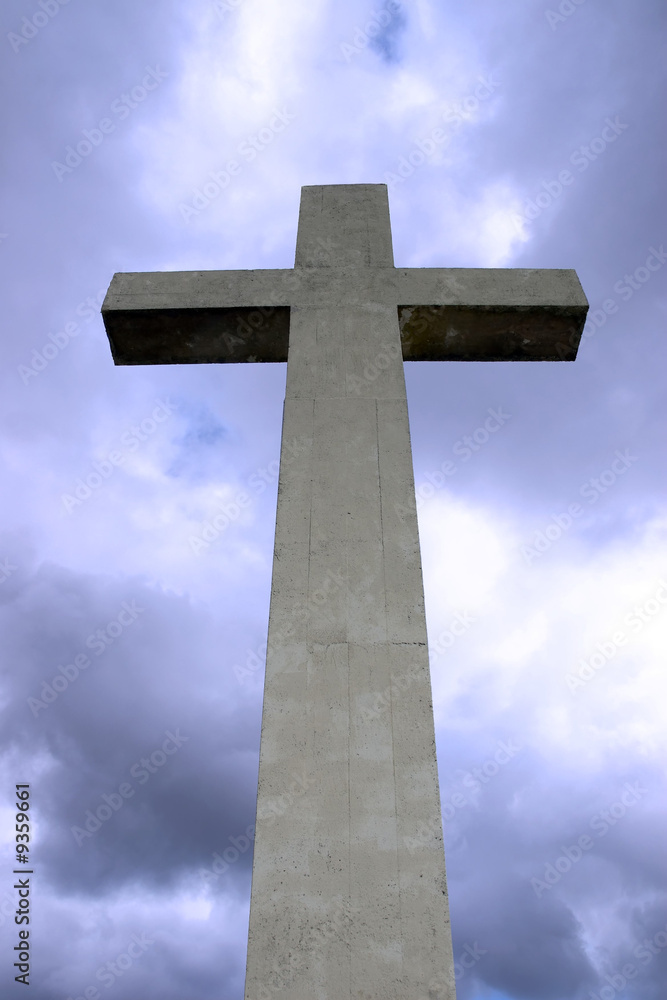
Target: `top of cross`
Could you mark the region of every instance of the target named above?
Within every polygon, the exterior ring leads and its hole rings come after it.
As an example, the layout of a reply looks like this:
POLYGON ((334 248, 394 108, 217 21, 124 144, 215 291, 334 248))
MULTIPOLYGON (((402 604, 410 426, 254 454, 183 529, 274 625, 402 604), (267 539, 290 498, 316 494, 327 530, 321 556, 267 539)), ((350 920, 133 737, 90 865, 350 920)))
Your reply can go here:
POLYGON ((394 268, 387 191, 384 184, 304 186, 302 192, 294 269, 133 273, 114 274, 102 311, 116 364, 267 362, 288 361, 290 308, 323 308, 341 301, 390 305, 397 309, 404 360, 574 360, 589 306, 574 269, 394 268))

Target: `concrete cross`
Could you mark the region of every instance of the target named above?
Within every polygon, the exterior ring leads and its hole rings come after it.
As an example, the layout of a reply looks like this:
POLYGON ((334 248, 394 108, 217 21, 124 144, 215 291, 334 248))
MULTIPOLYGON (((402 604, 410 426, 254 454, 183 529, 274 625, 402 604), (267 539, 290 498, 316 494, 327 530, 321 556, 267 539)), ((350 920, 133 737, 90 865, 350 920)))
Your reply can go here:
POLYGON ((394 268, 386 185, 377 184, 303 187, 294 269, 115 274, 102 309, 115 364, 288 362, 263 713, 245 997, 255 1000, 454 1000, 455 990, 412 463, 403 360, 574 360, 588 305, 574 270, 394 268))

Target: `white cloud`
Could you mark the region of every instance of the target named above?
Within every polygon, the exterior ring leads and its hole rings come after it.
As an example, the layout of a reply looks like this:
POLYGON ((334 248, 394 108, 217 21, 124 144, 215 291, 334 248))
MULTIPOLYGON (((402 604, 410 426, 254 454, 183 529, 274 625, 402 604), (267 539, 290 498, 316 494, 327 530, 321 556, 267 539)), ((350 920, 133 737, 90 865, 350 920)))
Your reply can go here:
POLYGON ((667 704, 663 654, 667 644, 667 581, 667 573, 667 540, 664 534, 664 516, 640 525, 633 540, 619 539, 591 551, 563 539, 531 566, 516 558, 523 526, 499 518, 493 510, 468 505, 443 491, 424 505, 419 518, 430 634, 437 637, 457 608, 469 611, 478 618, 442 661, 433 666, 433 687, 439 719, 456 723, 457 695, 467 692, 472 696, 468 711, 479 711, 479 726, 493 727, 502 716, 509 716, 544 753, 576 758, 583 754, 594 767, 615 744, 633 744, 649 755, 667 743, 667 704), (616 646, 613 639, 622 634, 625 640, 616 646), (484 697, 474 700, 483 684, 484 697), (568 675, 577 679, 568 685, 568 675))

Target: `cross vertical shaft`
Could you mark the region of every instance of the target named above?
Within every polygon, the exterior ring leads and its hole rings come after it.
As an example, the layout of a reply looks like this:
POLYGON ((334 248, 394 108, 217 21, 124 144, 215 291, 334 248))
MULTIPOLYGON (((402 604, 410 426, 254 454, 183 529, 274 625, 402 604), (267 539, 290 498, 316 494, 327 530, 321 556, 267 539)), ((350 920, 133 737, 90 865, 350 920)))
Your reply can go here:
POLYGON ((358 185, 350 206, 350 188, 306 188, 302 198, 295 271, 313 281, 313 269, 321 269, 329 302, 292 306, 266 675, 245 1000, 320 998, 386 1000, 425 997, 454 1000, 454 987, 415 499, 400 333, 396 305, 375 292, 374 271, 393 267, 386 191, 382 187, 358 185), (353 273, 367 288, 346 303, 345 289, 353 273))

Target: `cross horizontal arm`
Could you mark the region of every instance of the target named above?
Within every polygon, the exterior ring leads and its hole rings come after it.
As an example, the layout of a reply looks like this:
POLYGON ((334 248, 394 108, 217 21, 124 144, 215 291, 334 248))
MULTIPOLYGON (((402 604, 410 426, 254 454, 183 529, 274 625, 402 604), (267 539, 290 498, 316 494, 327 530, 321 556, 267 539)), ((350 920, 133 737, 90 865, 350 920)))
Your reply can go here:
POLYGON ((291 305, 319 308, 375 303, 397 307, 404 361, 445 360, 455 361, 574 360, 589 306, 575 271, 559 269, 373 268, 342 266, 226 271, 127 273, 114 275, 102 310, 115 364, 259 362, 287 362, 291 305))
POLYGON ((418 269, 397 269, 397 299, 404 361, 444 360, 457 361, 575 360, 589 305, 575 271, 567 269, 504 269, 422 268, 418 269))
POLYGON ((289 305, 298 284, 294 270, 261 270, 131 273, 118 273, 114 275, 102 307, 102 314, 116 365, 245 362, 287 362, 289 334, 289 305))

